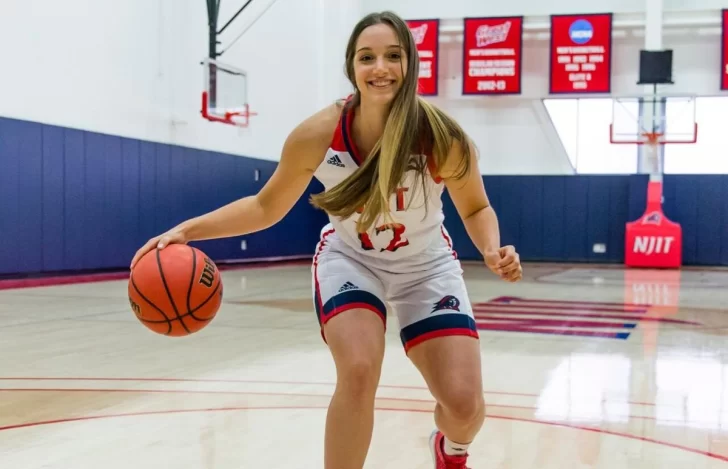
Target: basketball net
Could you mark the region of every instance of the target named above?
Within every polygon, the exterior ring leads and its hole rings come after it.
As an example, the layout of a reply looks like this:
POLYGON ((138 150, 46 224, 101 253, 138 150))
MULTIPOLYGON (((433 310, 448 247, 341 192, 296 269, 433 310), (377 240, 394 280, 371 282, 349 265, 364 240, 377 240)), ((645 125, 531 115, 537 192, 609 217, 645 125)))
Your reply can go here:
POLYGON ((650 176, 650 181, 662 182, 662 162, 660 156, 660 139, 664 133, 660 132, 644 132, 643 135, 647 140, 643 145, 644 157, 646 168, 650 176))

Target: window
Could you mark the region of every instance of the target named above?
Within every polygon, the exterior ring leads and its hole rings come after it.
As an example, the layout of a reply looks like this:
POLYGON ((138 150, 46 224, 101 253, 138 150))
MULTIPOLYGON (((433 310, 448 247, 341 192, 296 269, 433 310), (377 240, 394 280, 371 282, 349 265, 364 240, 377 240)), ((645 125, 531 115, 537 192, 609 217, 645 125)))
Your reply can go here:
POLYGON ((697 142, 693 144, 665 144, 664 149, 664 173, 681 174, 728 174, 728 154, 725 149, 727 144, 725 119, 728 114, 728 97, 699 97, 692 102, 678 98, 668 98, 666 108, 666 117, 665 121, 666 137, 682 140, 692 137, 694 121, 698 124, 697 142))
POLYGON ((563 99, 544 99, 544 104, 558 135, 577 173, 606 174, 625 174, 636 173, 638 166, 638 147, 633 144, 620 145, 612 144, 609 137, 609 127, 613 120, 613 112, 616 122, 620 127, 620 132, 624 134, 630 126, 634 126, 632 131, 626 132, 636 135, 639 112, 639 103, 635 100, 624 100, 615 104, 611 98, 589 98, 563 99))
MULTIPOLYGON (((615 130, 624 139, 634 139, 638 137, 639 122, 642 111, 638 99, 619 98, 615 100, 608 98, 544 98, 544 105, 568 156, 578 174, 625 174, 636 173, 640 169, 638 162, 643 149, 634 144, 612 144, 609 140, 609 125, 614 122, 615 130)), ((675 174, 728 174, 728 155, 725 150, 727 140, 725 134, 725 118, 728 114, 728 97, 668 97, 665 106, 657 106, 658 112, 664 112, 664 129, 667 139, 684 141, 692 139, 694 123, 698 124, 697 143, 669 144, 663 146, 662 152, 664 160, 663 172, 675 174)))

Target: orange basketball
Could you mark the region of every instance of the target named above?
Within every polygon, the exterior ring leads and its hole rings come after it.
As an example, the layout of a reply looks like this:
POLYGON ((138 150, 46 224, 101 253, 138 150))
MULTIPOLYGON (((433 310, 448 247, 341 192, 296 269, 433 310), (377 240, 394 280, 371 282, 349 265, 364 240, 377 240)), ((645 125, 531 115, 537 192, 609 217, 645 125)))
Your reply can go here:
POLYGON ((188 245, 180 244, 171 244, 162 249, 154 249, 145 254, 132 269, 128 285, 128 295, 132 310, 138 319, 149 329, 159 334, 178 337, 192 334, 206 327, 216 315, 221 305, 223 288, 219 271, 213 261, 200 250, 188 245))

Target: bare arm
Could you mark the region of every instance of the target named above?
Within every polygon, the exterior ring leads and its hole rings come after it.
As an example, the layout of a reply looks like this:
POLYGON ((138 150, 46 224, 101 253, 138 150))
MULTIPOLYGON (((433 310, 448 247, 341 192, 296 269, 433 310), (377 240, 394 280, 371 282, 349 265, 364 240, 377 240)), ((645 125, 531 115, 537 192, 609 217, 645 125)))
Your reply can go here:
POLYGON ((506 280, 515 281, 520 279, 521 270, 519 257, 512 246, 501 247, 500 232, 497 216, 487 196, 479 169, 474 146, 470 142, 470 169, 466 175, 459 179, 455 178, 463 153, 460 143, 454 143, 445 165, 438 173, 444 179, 444 183, 453 202, 473 243, 483 256, 486 263, 491 270, 506 280))
POLYGON ((263 230, 276 224, 290 211, 308 186, 318 165, 325 154, 326 146, 319 141, 316 130, 310 128, 317 123, 304 122, 292 132, 284 144, 280 161, 271 178, 257 194, 242 198, 211 212, 184 222, 179 227, 188 241, 192 241, 237 236, 263 230))
POLYGON ((279 222, 292 208, 308 186, 316 169, 325 155, 336 121, 336 109, 328 108, 314 115, 303 122, 292 131, 284 144, 280 161, 271 178, 257 194, 242 198, 205 214, 185 221, 161 235, 154 237, 138 250, 131 262, 131 269, 146 252, 156 247, 162 248, 169 244, 237 236, 263 230, 279 222))

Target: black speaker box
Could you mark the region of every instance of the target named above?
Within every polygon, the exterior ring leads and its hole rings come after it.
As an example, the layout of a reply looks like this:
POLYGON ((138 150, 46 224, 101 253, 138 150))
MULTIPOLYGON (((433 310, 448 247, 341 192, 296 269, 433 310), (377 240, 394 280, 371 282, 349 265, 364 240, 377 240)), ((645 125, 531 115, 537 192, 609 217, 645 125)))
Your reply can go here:
POLYGON ((639 81, 636 83, 641 85, 656 84, 674 84, 672 77, 672 66, 673 50, 650 51, 646 50, 640 50, 639 75, 639 81))

